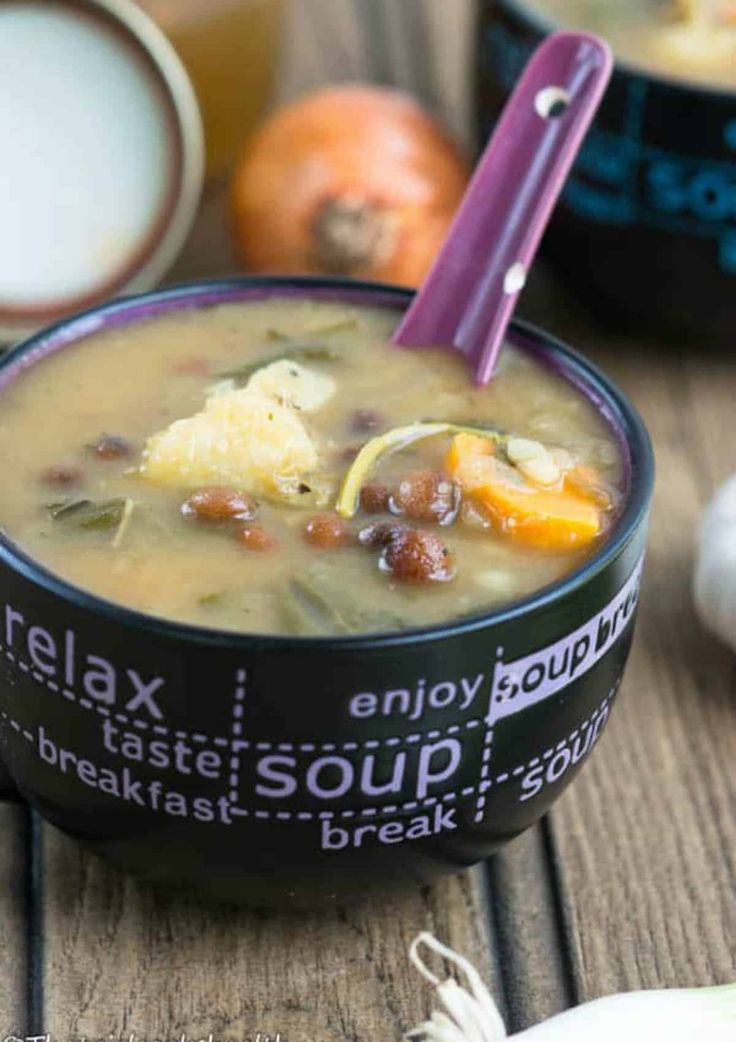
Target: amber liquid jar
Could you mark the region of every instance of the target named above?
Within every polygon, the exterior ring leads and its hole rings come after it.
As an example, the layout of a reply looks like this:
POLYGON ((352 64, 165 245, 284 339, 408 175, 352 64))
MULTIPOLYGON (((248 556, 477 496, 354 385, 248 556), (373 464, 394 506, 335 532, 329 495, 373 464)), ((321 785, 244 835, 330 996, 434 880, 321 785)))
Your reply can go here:
POLYGON ((282 10, 281 0, 139 0, 140 5, 152 16, 166 33, 178 52, 192 80, 202 112, 205 127, 208 179, 227 173, 240 148, 262 116, 270 99, 278 57, 282 10))

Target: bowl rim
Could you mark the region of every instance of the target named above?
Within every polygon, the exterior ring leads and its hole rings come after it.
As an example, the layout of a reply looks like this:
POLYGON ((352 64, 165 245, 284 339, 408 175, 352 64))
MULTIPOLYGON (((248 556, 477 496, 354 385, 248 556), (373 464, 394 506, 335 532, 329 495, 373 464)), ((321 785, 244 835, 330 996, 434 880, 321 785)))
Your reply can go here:
MULTIPOLYGON (((686 78, 667 77, 664 73, 649 70, 645 65, 623 59, 614 51, 614 73, 646 80, 658 86, 671 90, 703 95, 711 100, 715 99, 728 103, 733 103, 736 96, 736 87, 730 90, 714 85, 686 78)), ((506 9, 513 15, 526 22, 533 30, 542 36, 564 28, 551 17, 528 6, 527 0, 491 0, 490 12, 506 9)), ((486 0, 487 9, 489 0, 486 0)))
MULTIPOLYGON (((330 648, 348 649, 385 648, 418 644, 463 635, 507 623, 546 607, 583 587, 617 559, 646 519, 654 484, 654 456, 648 432, 638 412, 623 392, 595 365, 554 336, 529 323, 515 319, 509 330, 510 338, 531 354, 537 353, 565 379, 599 406, 628 456, 629 480, 625 504, 608 538, 591 558, 556 582, 498 609, 465 615, 442 623, 400 630, 329 636, 303 636, 253 633, 218 629, 157 616, 108 600, 67 581, 30 556, 0 529, 0 562, 46 592, 82 610, 101 615, 110 622, 190 644, 225 647, 234 650, 276 649, 320 652, 330 648)), ((367 305, 405 308, 415 290, 379 282, 327 276, 241 276, 216 279, 202 279, 136 295, 120 297, 55 323, 12 348, 0 360, 0 393, 13 377, 52 350, 61 349, 105 328, 106 323, 132 324, 149 314, 183 305, 194 308, 246 299, 261 299, 282 295, 337 297, 365 296, 367 305)))

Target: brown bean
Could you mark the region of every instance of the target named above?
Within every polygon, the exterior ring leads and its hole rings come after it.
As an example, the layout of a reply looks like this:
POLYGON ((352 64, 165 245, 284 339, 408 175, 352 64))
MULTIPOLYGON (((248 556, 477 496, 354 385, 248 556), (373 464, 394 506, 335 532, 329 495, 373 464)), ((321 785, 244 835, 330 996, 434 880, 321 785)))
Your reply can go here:
POLYGON ((363 408, 353 411, 351 418, 351 429, 358 433, 373 433, 377 431, 385 429, 386 425, 385 419, 377 410, 363 408))
POLYGON ((234 489, 222 486, 212 486, 195 491, 182 505, 181 510, 184 516, 206 521, 251 520, 257 515, 257 505, 252 496, 234 489))
POLYGON ((67 487, 80 484, 84 479, 84 473, 81 467, 61 465, 55 465, 46 469, 41 476, 41 480, 46 484, 56 487, 67 487))
POLYGON ((91 452, 100 459, 106 461, 111 461, 129 457, 133 451, 131 443, 121 436, 103 434, 98 441, 89 447, 91 452))
POLYGON ((379 521, 369 525, 360 530, 358 534, 358 539, 361 544, 371 549, 384 548, 403 534, 410 531, 409 526, 395 521, 379 521))
POLYGON ((303 533, 304 540, 312 546, 322 549, 334 549, 348 545, 351 541, 351 533, 346 523, 342 518, 329 514, 322 514, 313 516, 306 524, 303 533))
POLYGON ((435 534, 416 529, 410 529, 389 541, 382 552, 378 565, 398 581, 413 584, 425 584, 433 582, 446 582, 452 580, 455 575, 454 561, 447 547, 435 534))
POLYGON ((387 513, 389 510, 391 495, 390 489, 387 486, 378 484, 368 484, 361 489, 359 506, 361 511, 368 514, 387 513))
POLYGON ((353 444, 345 447, 340 450, 338 455, 339 461, 349 463, 354 461, 357 457, 362 447, 361 445, 357 445, 353 444))
POLYGON ((275 548, 277 544, 275 538, 264 529, 261 525, 255 524, 245 524, 236 529, 235 538, 240 545, 249 550, 261 552, 269 551, 275 548))
POLYGON ((211 367, 209 359, 202 357, 192 357, 187 359, 183 359, 174 366, 173 371, 178 374, 183 375, 187 375, 204 376, 209 374, 211 367))
POLYGON ((443 525, 451 524, 455 519, 460 505, 459 488, 442 474, 429 470, 420 470, 407 475, 400 483, 391 501, 391 508, 398 514, 406 516, 414 520, 436 521, 443 525))

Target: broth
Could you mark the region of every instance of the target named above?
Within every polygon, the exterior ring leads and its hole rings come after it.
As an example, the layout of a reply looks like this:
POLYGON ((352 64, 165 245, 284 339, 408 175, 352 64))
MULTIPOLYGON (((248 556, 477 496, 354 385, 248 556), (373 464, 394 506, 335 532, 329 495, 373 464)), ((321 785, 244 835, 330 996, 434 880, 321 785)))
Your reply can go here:
MULTIPOLYGON (((90 336, 22 372, 0 398, 0 461, 4 477, 0 524, 7 535, 38 561, 81 588, 143 612, 209 627, 243 632, 316 634, 387 631, 436 623, 517 600, 559 579, 584 561, 603 541, 620 504, 623 474, 615 436, 589 401, 549 368, 507 345, 490 387, 475 388, 465 361, 454 351, 397 349, 388 343, 398 312, 335 303, 274 298, 260 302, 186 310, 90 336), (411 427, 391 452, 384 451, 360 478, 367 450, 354 460, 361 447, 406 424, 411 427), (362 489, 355 516, 337 514, 336 497, 348 472, 362 489), (418 420, 465 425, 462 431, 415 427, 418 420), (467 475, 493 473, 493 487, 467 475), (253 433, 261 422, 270 425, 263 436, 253 433)), ((349 515, 356 500, 342 485, 342 514, 349 515)))
POLYGON ((563 28, 588 30, 604 35, 620 59, 669 77, 700 82, 715 86, 736 87, 736 4, 731 0, 531 0, 528 5, 563 28))

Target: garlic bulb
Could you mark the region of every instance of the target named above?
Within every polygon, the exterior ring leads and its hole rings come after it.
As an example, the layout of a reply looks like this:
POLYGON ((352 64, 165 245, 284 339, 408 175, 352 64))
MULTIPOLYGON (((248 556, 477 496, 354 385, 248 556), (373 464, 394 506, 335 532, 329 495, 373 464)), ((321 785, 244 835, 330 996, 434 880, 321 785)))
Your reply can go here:
POLYGON ((719 490, 706 508, 699 527, 694 582, 694 595, 697 611, 705 627, 712 633, 736 650, 736 475, 733 475, 719 490))
POLYGON ((434 987, 446 1011, 435 1011, 429 1020, 406 1035, 408 1042, 559 1042, 657 1042, 736 1042, 736 984, 709 988, 639 991, 605 997, 574 1008, 517 1034, 508 1035, 495 1003, 476 970, 468 960, 445 946, 430 934, 422 932, 410 947, 410 959, 419 971, 434 987), (451 977, 441 981, 427 966, 420 953, 422 946, 445 959, 465 981, 465 987, 451 977))

